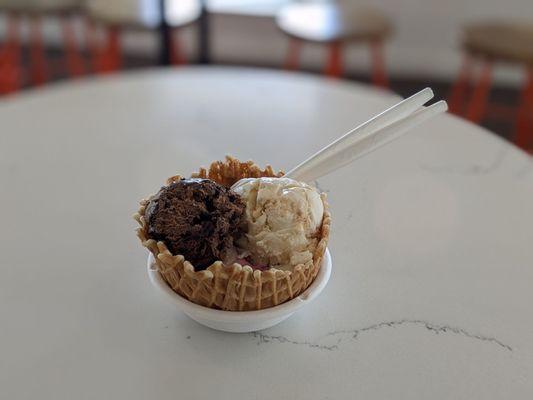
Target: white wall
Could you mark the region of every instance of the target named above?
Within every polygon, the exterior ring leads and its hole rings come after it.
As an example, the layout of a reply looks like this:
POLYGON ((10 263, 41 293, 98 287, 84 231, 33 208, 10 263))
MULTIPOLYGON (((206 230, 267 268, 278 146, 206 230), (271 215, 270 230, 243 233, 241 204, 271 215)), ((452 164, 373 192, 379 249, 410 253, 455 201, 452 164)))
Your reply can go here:
MULTIPOLYGON (((388 57, 396 72, 406 74, 425 74, 446 77, 450 77, 454 75, 460 60, 458 45, 460 40, 461 27, 467 22, 490 19, 526 20, 533 24, 533 0, 375 0, 371 2, 377 7, 381 7, 395 22, 397 28, 395 37, 390 44, 388 51, 388 57)), ((516 82, 520 75, 517 70, 505 68, 498 76, 503 79, 516 82)))
MULTIPOLYGON (((370 3, 351 0, 358 3, 371 5, 379 8, 388 15, 395 25, 395 33, 386 49, 386 56, 389 72, 394 75, 421 77, 426 76, 447 79, 453 79, 460 64, 461 55, 459 47, 461 27, 467 22, 488 19, 504 19, 533 21, 533 0, 375 0, 370 3)), ((214 31, 215 53, 220 60, 250 60, 255 62, 276 63, 281 65, 286 47, 286 41, 283 35, 278 32, 272 20, 250 17, 246 20, 230 15, 214 16, 214 31)), ((352 47, 347 51, 345 63, 348 70, 357 72, 368 71, 368 54, 366 49, 352 47)), ((319 47, 311 46, 305 49, 303 57, 306 66, 319 69, 324 60, 324 51, 319 47)), ((518 68, 503 66, 496 71, 497 81, 515 84, 522 80, 522 71, 518 68)))
MULTIPOLYGON (((461 27, 465 22, 496 18, 526 20, 533 22, 533 0, 374 0, 370 2, 360 2, 356 0, 346 0, 377 7, 383 10, 394 22, 396 29, 395 34, 386 48, 386 57, 389 71, 392 75, 411 77, 434 77, 452 80, 457 70, 460 62, 460 52, 458 48, 461 27)), ((261 12, 262 16, 248 16, 232 14, 216 14, 212 16, 213 23, 212 36, 214 61, 259 64, 264 64, 273 66, 282 65, 286 47, 286 38, 278 30, 265 5, 266 0, 262 0, 261 12)), ((151 34, 132 33, 125 36, 124 44, 127 51, 156 55, 156 38, 151 34)), ((350 47, 346 54, 345 64, 348 71, 361 73, 368 70, 368 53, 364 48, 350 47)), ((324 60, 324 50, 318 46, 309 46, 304 49, 303 60, 304 68, 320 69, 324 60)), ((497 72, 496 76, 498 81, 515 85, 521 81, 522 77, 521 71, 517 68, 503 66, 497 72)), ((182 34, 189 56, 193 56, 195 45, 194 27, 182 34)), ((59 28, 52 22, 48 22, 46 31, 48 40, 55 42, 59 40, 59 28)), ((271 0, 273 5, 279 4, 280 0, 271 0)), ((223 0, 217 0, 217 4, 222 4, 223 0)))

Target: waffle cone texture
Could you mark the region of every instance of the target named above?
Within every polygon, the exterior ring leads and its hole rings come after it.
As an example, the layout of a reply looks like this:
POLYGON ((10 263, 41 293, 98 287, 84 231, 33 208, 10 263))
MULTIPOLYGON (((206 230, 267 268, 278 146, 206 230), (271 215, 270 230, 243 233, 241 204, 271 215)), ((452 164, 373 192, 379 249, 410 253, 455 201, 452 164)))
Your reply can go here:
MULTIPOLYGON (((249 266, 243 266, 237 263, 225 265, 220 261, 216 261, 205 270, 195 271, 193 265, 185 259, 183 255, 173 255, 163 242, 150 239, 147 234, 148 228, 144 214, 151 197, 140 202, 140 208, 134 217, 140 226, 137 230, 137 234, 142 243, 153 255, 159 272, 168 285, 177 293, 194 303, 211 308, 234 311, 260 310, 281 304, 299 295, 313 282, 321 266, 329 237, 331 218, 325 194, 320 194, 325 208, 317 245, 313 253, 313 260, 305 264, 299 264, 290 271, 284 271, 272 268, 266 271, 254 270, 249 266)), ((225 161, 213 162, 207 170, 202 168, 191 177, 210 179, 224 186, 229 187, 242 178, 275 177, 283 176, 282 172, 275 173, 270 166, 261 169, 251 161, 241 162, 228 156, 225 161)), ((167 183, 181 179, 180 175, 168 178, 167 183)))

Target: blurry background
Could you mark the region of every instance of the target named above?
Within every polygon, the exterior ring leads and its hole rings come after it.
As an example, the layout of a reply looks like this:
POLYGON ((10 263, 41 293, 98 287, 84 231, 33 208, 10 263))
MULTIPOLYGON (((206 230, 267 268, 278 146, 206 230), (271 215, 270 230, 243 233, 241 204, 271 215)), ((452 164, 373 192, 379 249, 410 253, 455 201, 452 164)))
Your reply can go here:
POLYGON ((301 1, 281 0, 35 0, 0 0, 0 94, 7 95, 34 86, 90 74, 100 74, 164 64, 179 65, 202 63, 252 66, 296 70, 367 82, 406 95, 426 86, 432 86, 440 97, 449 99, 452 111, 488 128, 526 148, 533 131, 533 83, 528 83, 528 77, 533 75, 533 2, 529 0, 376 0, 372 1, 344 0, 301 1))

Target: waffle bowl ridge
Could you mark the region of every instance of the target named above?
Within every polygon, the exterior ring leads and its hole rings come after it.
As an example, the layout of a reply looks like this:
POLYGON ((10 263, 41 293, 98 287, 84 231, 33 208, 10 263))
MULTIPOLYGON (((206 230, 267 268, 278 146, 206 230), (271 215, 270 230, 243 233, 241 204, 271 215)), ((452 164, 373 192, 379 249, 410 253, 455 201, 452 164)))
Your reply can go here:
MULTIPOLYGON (((266 271, 254 270, 250 267, 237 264, 225 265, 220 261, 216 261, 205 270, 195 271, 193 265, 181 255, 173 255, 163 242, 150 239, 147 234, 148 228, 144 215, 146 207, 151 197, 140 202, 140 207, 134 217, 140 226, 137 230, 137 234, 143 245, 153 254, 158 271, 169 286, 178 294, 194 303, 211 308, 232 311, 242 311, 266 309, 283 303, 299 295, 313 282, 321 266, 330 232, 331 218, 325 194, 320 194, 325 208, 318 243, 313 253, 313 261, 295 266, 292 271, 284 271, 272 268, 266 271)), ((226 157, 226 160, 213 162, 208 169, 202 168, 191 177, 207 178, 228 187, 240 179, 250 177, 281 177, 283 172, 276 173, 269 165, 263 170, 251 161, 241 162, 231 157, 226 157)), ((167 183, 179 180, 181 176, 174 176, 168 179, 167 183)))

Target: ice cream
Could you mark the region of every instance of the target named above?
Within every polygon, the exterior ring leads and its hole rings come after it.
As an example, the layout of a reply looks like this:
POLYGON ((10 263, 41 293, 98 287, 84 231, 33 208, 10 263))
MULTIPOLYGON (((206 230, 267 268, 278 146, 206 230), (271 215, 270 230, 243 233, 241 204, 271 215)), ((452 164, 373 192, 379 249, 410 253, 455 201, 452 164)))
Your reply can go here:
POLYGON ((242 250, 241 256, 251 260, 252 264, 261 266, 266 265, 279 269, 288 270, 299 264, 312 263, 314 251, 319 237, 324 211, 323 203, 320 195, 314 188, 304 183, 283 177, 281 178, 250 178, 242 179, 232 186, 232 190, 241 196, 246 206, 245 213, 245 234, 236 242, 242 250))
POLYGON ((204 269, 217 260, 224 260, 235 257, 234 240, 237 235, 242 224, 242 220, 245 207, 239 196, 223 186, 207 179, 182 179, 163 187, 146 205, 145 216, 148 227, 147 233, 149 238, 164 242, 168 249, 175 255, 182 255, 198 270, 204 269))
POLYGON ((251 161, 243 162, 228 156, 225 161, 215 161, 207 168, 201 168, 191 176, 195 179, 168 178, 167 185, 156 194, 140 201, 139 208, 134 217, 139 226, 136 232, 143 246, 150 250, 150 272, 157 271, 170 288, 180 296, 196 304, 214 309, 234 311, 260 310, 279 305, 298 296, 308 288, 319 274, 324 262, 331 224, 331 217, 326 197, 308 185, 282 177, 282 172, 276 172, 269 166, 262 168, 251 161), (228 188, 234 186, 238 193, 228 188))

